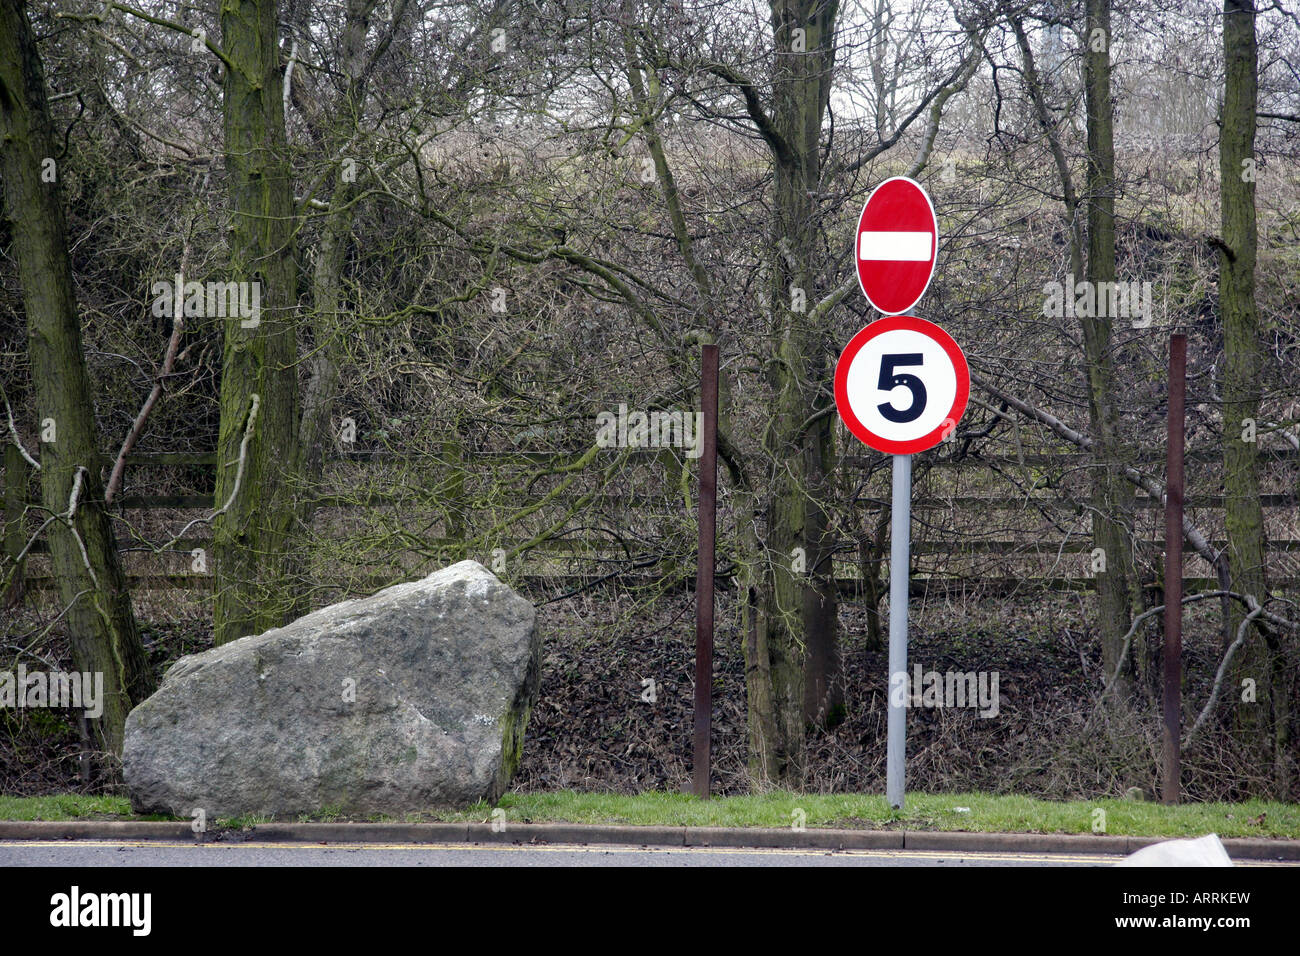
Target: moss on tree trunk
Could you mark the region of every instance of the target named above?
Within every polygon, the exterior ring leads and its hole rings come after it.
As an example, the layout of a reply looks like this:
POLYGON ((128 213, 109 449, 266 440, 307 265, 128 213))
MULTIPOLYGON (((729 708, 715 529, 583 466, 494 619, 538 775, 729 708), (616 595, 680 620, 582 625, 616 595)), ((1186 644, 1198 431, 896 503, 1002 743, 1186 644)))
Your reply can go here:
POLYGON ((40 433, 40 478, 45 516, 63 515, 48 525, 47 540, 70 641, 74 666, 80 671, 103 674, 103 713, 93 722, 100 748, 120 755, 125 718, 130 709, 153 691, 152 675, 137 628, 104 501, 90 384, 83 356, 80 324, 75 299, 42 66, 21 0, 0 0, 0 115, 3 121, 3 171, 6 217, 10 220, 26 312, 33 390, 40 433))
POLYGON ((270 0, 223 0, 220 15, 223 49, 232 66, 225 71, 223 87, 225 154, 230 202, 229 248, 232 280, 259 284, 262 309, 257 318, 225 318, 216 493, 218 504, 232 503, 214 524, 215 589, 214 628, 218 644, 282 624, 291 603, 283 591, 286 539, 294 515, 286 484, 286 469, 296 461, 297 411, 296 333, 297 273, 294 251, 294 209, 284 130, 281 67, 277 42, 276 4, 270 0), (246 429, 251 433, 240 463, 246 429))

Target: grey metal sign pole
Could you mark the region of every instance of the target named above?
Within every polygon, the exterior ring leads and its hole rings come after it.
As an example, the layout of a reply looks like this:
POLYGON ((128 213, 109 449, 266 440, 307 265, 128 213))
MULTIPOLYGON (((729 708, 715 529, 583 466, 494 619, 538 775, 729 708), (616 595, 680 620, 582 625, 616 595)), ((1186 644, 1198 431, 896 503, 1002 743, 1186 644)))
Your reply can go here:
POLYGON ((887 733, 887 778, 886 795, 891 808, 903 808, 905 785, 906 708, 910 694, 910 683, 905 683, 906 693, 896 706, 894 681, 897 674, 907 679, 907 647, 910 550, 910 500, 912 465, 911 454, 893 455, 892 489, 889 634, 889 683, 887 733))

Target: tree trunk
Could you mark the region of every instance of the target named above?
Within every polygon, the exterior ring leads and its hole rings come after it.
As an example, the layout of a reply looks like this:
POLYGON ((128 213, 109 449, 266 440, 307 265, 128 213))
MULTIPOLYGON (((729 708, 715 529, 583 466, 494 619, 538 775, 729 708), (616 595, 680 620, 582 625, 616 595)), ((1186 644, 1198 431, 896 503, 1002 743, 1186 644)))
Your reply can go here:
POLYGON ((763 444, 771 475, 766 511, 766 546, 747 647, 763 660, 748 660, 751 772, 761 785, 801 786, 804 772, 804 735, 807 722, 827 720, 838 708, 837 600, 832 562, 834 547, 824 507, 834 451, 830 416, 813 419, 820 384, 828 377, 814 331, 808 327, 807 304, 816 300, 814 261, 816 250, 820 134, 829 94, 838 3, 819 0, 773 0, 771 11, 776 48, 773 67, 772 146, 775 161, 774 218, 770 264, 771 356, 767 371, 774 405, 763 444))
MULTIPOLYGON (((1135 577, 1127 535, 1132 509, 1131 493, 1116 484, 1124 472, 1117 423, 1111 317, 1099 317, 1097 284, 1091 284, 1091 307, 1083 298, 1083 308, 1076 308, 1084 338, 1084 368, 1094 460, 1092 515, 1094 547, 1106 563, 1096 577, 1103 662, 1107 675, 1115 673, 1131 609, 1129 584, 1135 577)), ((1083 273, 1086 240, 1088 282, 1111 281, 1115 272, 1114 237, 1114 173, 1109 73, 1109 6, 1104 0, 1088 0, 1087 16, 1086 93, 1088 121, 1087 205, 1088 237, 1084 240, 1081 205, 1056 121, 1049 106, 1021 18, 1008 14, 1024 63, 1024 81, 1061 181, 1069 239, 1071 283, 1083 273), (1094 50, 1093 24, 1105 24, 1098 50, 1094 50)), ((1125 700, 1132 691, 1131 672, 1118 675, 1116 700, 1125 700)), ((1064 296, 1075 297, 1075 288, 1064 288, 1064 296)))
POLYGON ((223 91, 225 153, 230 199, 229 248, 233 280, 259 284, 262 309, 256 320, 236 316, 225 321, 216 497, 219 507, 230 500, 230 507, 214 524, 215 579, 214 628, 218 645, 283 623, 290 604, 283 592, 286 538, 294 516, 284 473, 295 461, 298 420, 295 319, 297 273, 293 243, 295 220, 285 137, 275 3, 271 0, 226 0, 221 7, 222 43, 231 64, 224 72, 223 91), (240 461, 246 430, 250 436, 240 461))
MULTIPOLYGON (((1225 82, 1220 148, 1222 243, 1220 250, 1220 286, 1225 352, 1223 387, 1225 521, 1228 540, 1228 568, 1234 590, 1266 600, 1264 527, 1255 436, 1260 411, 1262 364, 1254 282, 1257 246, 1254 173, 1257 94, 1257 46, 1253 0, 1225 0, 1223 25, 1225 82)), ((1250 635, 1235 657, 1233 685, 1236 691, 1233 726, 1240 743, 1266 766, 1274 751, 1273 651, 1257 632, 1250 635), (1240 701, 1243 680, 1254 681, 1255 702, 1240 701)), ((1231 632, 1234 638, 1243 611, 1234 603, 1231 632)), ((1285 762, 1285 754, 1277 754, 1279 769, 1285 762)))
MULTIPOLYGON (((1102 294, 1116 278, 1115 229, 1115 185, 1110 54, 1110 0, 1086 0, 1085 94, 1087 119, 1087 277, 1096 307, 1080 318, 1084 342, 1090 424, 1098 452, 1093 470, 1093 543, 1105 558, 1105 570, 1096 573, 1099 625, 1105 673, 1114 674, 1133 613, 1141 613, 1141 596, 1130 542, 1134 492, 1121 473, 1123 446, 1118 434, 1117 394, 1112 341, 1114 316, 1107 315, 1109 297, 1102 294)), ((1146 675, 1147 653, 1141 634, 1136 636, 1125 673, 1120 674, 1111 700, 1126 702, 1134 691, 1133 677, 1141 682, 1146 675)))
MULTIPOLYGON (((803 774, 803 743, 806 724, 836 722, 842 711, 837 634, 837 599, 832 562, 834 545, 825 508, 833 467, 833 433, 831 416, 814 417, 820 384, 829 378, 807 313, 814 299, 820 135, 829 95, 837 4, 810 0, 777 0, 771 7, 776 46, 771 118, 751 99, 749 109, 770 149, 775 167, 774 218, 769 265, 772 357, 767 370, 774 406, 762 443, 765 496, 760 499, 754 485, 737 474, 732 456, 722 456, 736 485, 733 498, 743 556, 739 572, 746 667, 750 772, 756 787, 801 785, 803 774)), ((697 258, 653 116, 659 90, 656 74, 640 65, 630 36, 625 41, 629 83, 664 196, 678 247, 694 278, 712 335, 714 298, 709 274, 697 258)), ((725 372, 720 379, 720 440, 728 437, 729 384, 725 372)))
MULTIPOLYGON (((298 455, 295 475, 304 493, 297 505, 297 522, 308 527, 315 512, 316 486, 324 475, 326 457, 334 438, 330 419, 338 398, 340 377, 339 359, 346 333, 341 311, 343 276, 351 241, 357 190, 355 157, 342 156, 316 252, 312 275, 312 306, 314 347, 308 362, 308 377, 302 400, 298 455)), ((316 145, 328 156, 337 156, 354 137, 364 112, 367 84, 365 76, 366 41, 376 0, 348 0, 340 51, 341 71, 347 82, 342 99, 327 110, 318 109, 306 117, 316 145)), ((293 608, 296 615, 310 610, 299 599, 293 608)))
MULTIPOLYGON (((835 542, 825 505, 834 475, 833 416, 826 415, 812 426, 807 446, 811 460, 807 471, 809 486, 805 515, 805 533, 808 544, 808 580, 803 590, 803 622, 807 648, 804 676, 804 719, 808 725, 832 728, 844 719, 841 664, 838 629, 838 598, 833 565, 835 542)), ((829 370, 814 363, 813 382, 829 379, 829 370)))
POLYGON ((27 320, 33 390, 42 438, 40 452, 42 500, 47 513, 64 515, 49 525, 48 539, 53 568, 66 617, 74 665, 79 671, 103 674, 103 714, 93 722, 100 748, 118 755, 121 751, 124 722, 128 711, 153 691, 153 677, 137 629, 104 500, 93 404, 83 352, 62 208, 56 183, 57 169, 42 67, 22 0, 0 0, 0 114, 3 118, 3 173, 6 214, 11 223, 27 320))
MULTIPOLYGON (((331 198, 314 264, 312 290, 317 346, 311 361, 309 383, 304 397, 300 434, 301 475, 310 478, 320 477, 330 436, 330 413, 338 392, 339 372, 337 357, 344 332, 340 318, 342 280, 354 218, 355 160, 351 165, 341 168, 331 198)), ((349 0, 341 51, 341 66, 348 83, 342 100, 330 118, 347 123, 360 123, 367 88, 363 75, 366 40, 373 0, 349 0)), ((351 138, 352 129, 346 128, 319 132, 318 138, 335 153, 351 138)))

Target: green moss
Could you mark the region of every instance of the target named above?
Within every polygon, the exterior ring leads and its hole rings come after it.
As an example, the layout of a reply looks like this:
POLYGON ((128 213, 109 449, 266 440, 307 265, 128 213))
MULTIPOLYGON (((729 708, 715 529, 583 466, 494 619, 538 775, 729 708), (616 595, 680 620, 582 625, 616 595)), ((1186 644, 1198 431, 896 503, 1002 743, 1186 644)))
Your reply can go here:
POLYGON ((498 778, 505 785, 512 779, 522 759, 525 731, 531 712, 531 706, 525 706, 519 710, 507 710, 499 720, 502 744, 502 763, 498 778))

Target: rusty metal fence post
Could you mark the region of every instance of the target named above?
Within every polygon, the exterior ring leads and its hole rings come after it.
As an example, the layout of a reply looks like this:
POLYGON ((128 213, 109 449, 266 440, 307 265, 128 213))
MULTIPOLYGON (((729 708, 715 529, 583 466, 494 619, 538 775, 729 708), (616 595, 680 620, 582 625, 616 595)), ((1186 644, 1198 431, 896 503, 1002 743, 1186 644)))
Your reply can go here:
POLYGON ((714 582, 716 515, 718 380, 718 346, 710 344, 703 346, 701 358, 701 399, 703 419, 702 449, 699 485, 699 542, 696 587, 696 657, 694 705, 693 791, 698 796, 706 799, 710 795, 711 751, 712 671, 714 626, 714 582))
POLYGON ((1162 799, 1164 804, 1178 804, 1181 794, 1180 746, 1181 728, 1182 580, 1183 566, 1184 442, 1186 355, 1186 335, 1174 334, 1170 338, 1166 493, 1165 497, 1164 632, 1163 657, 1163 738, 1162 799))

